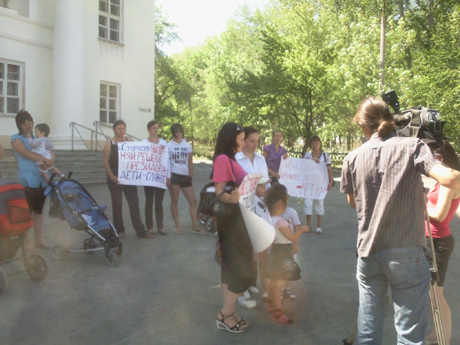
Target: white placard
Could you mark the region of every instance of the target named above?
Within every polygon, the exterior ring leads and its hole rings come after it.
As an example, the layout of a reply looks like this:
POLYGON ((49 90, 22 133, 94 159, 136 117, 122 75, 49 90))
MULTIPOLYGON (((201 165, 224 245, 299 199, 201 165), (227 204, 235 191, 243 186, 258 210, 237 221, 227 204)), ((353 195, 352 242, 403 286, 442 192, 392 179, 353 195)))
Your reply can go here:
POLYGON ((253 210, 254 208, 254 198, 256 190, 257 184, 263 175, 260 173, 252 173, 247 175, 246 175, 239 187, 240 196, 239 203, 246 208, 253 210))
POLYGON ((287 188, 288 192, 291 197, 296 197, 316 199, 320 200, 324 199, 327 193, 327 189, 329 182, 329 178, 326 164, 323 162, 317 163, 312 160, 288 157, 287 159, 282 159, 279 171, 280 178, 279 182, 287 188))
POLYGON ((275 229, 272 224, 269 223, 264 219, 240 204, 239 204, 241 211, 254 252, 258 253, 263 251, 269 247, 273 243, 275 236, 275 229))
POLYGON ((119 142, 118 147, 119 164, 118 167, 118 179, 121 184, 129 185, 150 186, 166 189, 166 184, 169 161, 168 149, 162 145, 157 145, 152 143, 130 142, 119 142))

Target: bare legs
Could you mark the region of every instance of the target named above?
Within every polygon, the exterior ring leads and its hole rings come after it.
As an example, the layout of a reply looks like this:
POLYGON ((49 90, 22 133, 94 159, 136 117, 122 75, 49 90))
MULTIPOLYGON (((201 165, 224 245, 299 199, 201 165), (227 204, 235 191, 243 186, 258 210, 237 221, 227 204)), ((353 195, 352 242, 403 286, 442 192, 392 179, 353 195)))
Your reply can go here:
POLYGON ((235 316, 238 318, 240 318, 236 315, 235 310, 235 304, 237 300, 239 295, 232 292, 228 290, 228 284, 222 284, 223 295, 224 299, 224 304, 221 310, 221 316, 220 312, 217 317, 218 320, 222 320, 222 314, 224 318, 225 317, 233 314, 234 316, 233 318, 229 318, 225 319, 225 324, 230 328, 234 327, 237 323, 235 316))
POLYGON ((199 227, 197 217, 197 200, 192 186, 180 188, 180 186, 171 184, 169 188, 171 196, 171 204, 170 208, 175 224, 175 228, 180 231, 181 227, 179 221, 178 207, 179 191, 181 189, 189 204, 189 209, 190 217, 192 221, 193 230, 201 232, 202 231, 199 227))
POLYGON ((269 287, 269 298, 272 302, 273 303, 273 307, 275 310, 280 309, 281 309, 281 291, 284 286, 285 282, 286 281, 280 280, 276 281, 270 280, 269 287))
MULTIPOLYGON (((310 229, 314 229, 312 228, 311 219, 312 215, 307 215, 306 218, 306 224, 310 229)), ((317 224, 316 228, 321 228, 322 215, 317 215, 317 224)))

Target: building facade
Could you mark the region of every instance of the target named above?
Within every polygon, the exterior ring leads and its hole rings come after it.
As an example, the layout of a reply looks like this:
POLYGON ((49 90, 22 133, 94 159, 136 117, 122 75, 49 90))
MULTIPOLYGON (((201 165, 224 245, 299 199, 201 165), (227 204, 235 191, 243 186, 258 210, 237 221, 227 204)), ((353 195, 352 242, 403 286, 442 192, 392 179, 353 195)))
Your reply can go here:
MULTIPOLYGON (((155 20, 154 0, 4 0, 0 2, 0 144, 9 149, 10 136, 17 132, 14 117, 22 107, 31 113, 35 123, 48 123, 51 129, 50 137, 56 149, 66 149, 71 148, 72 122, 95 130, 95 120, 109 125, 119 118, 127 122, 127 132, 142 138, 147 136, 146 123, 154 118, 155 20)), ((90 131, 79 128, 84 138, 90 140, 90 131)), ((83 143, 76 141, 75 147, 84 148, 83 143)))

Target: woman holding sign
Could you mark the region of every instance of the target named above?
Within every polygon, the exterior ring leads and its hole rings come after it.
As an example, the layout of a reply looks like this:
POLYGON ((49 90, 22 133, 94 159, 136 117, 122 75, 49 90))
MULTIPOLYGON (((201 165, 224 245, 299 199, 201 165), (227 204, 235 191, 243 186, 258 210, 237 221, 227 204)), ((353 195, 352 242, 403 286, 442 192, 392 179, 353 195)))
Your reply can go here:
POLYGON ((169 187, 171 198, 171 204, 170 208, 175 224, 173 231, 178 234, 183 234, 179 222, 178 203, 179 197, 179 192, 181 189, 189 204, 189 211, 192 222, 192 233, 202 235, 207 235, 207 233, 199 228, 197 217, 197 201, 192 184, 193 168, 193 154, 191 146, 184 138, 184 128, 178 123, 171 125, 172 140, 168 143, 168 147, 170 159, 171 173, 171 183, 169 187))
MULTIPOLYGON (((309 144, 312 150, 313 151, 305 153, 304 159, 308 159, 313 160, 317 163, 324 162, 326 165, 329 179, 329 183, 327 188, 328 192, 332 187, 333 183, 333 178, 330 155, 322 151, 322 143, 320 138, 316 134, 310 138, 309 144)), ((311 218, 314 210, 317 217, 317 224, 315 232, 318 234, 322 233, 321 225, 322 217, 324 214, 324 200, 321 200, 305 198, 304 201, 304 210, 306 217, 306 221, 307 225, 311 230, 311 218)))
MULTIPOLYGON (((224 305, 217 317, 216 322, 217 328, 223 330, 234 333, 242 333, 248 327, 248 323, 237 315, 234 307, 239 295, 250 287, 256 272, 253 265, 252 246, 240 209, 236 207, 233 215, 217 217, 217 223, 219 242, 222 253, 222 265, 221 280, 223 289, 224 305)), ((223 194, 227 186, 227 183, 240 185, 247 173, 235 160, 235 154, 241 151, 244 145, 245 134, 243 128, 235 123, 226 123, 218 133, 213 161, 213 170, 212 177, 215 187, 216 196, 220 196, 220 201, 231 204, 238 204, 240 195, 238 188, 223 194)))
MULTIPOLYGON (((158 234, 165 236, 168 234, 164 229, 163 224, 163 200, 165 192, 165 189, 151 186, 144 186, 146 200, 145 205, 145 212, 146 224, 149 234, 153 236, 155 233, 153 229, 153 205, 155 202, 155 214, 158 234)), ((153 120, 147 123, 147 129, 150 136, 142 141, 144 143, 152 143, 158 145, 167 146, 166 141, 158 137, 159 125, 156 121, 153 120)), ((168 165, 167 179, 166 186, 169 186, 170 180, 170 169, 168 165)))
POLYGON ((275 130, 272 135, 272 141, 270 145, 264 146, 263 151, 263 155, 266 160, 269 174, 271 179, 273 183, 277 182, 280 177, 278 174, 282 158, 285 159, 287 158, 287 152, 285 148, 280 145, 283 140, 283 135, 281 130, 275 130))
POLYGON ((137 186, 120 184, 118 180, 118 143, 132 140, 126 136, 126 123, 122 120, 118 120, 113 123, 114 136, 106 142, 103 152, 103 161, 105 169, 107 173, 107 184, 111 195, 114 226, 120 238, 125 238, 125 228, 123 223, 122 210, 122 202, 123 204, 122 194, 124 194, 128 203, 132 224, 139 238, 148 238, 153 237, 146 231, 141 219, 139 208, 139 201, 137 191, 137 186))

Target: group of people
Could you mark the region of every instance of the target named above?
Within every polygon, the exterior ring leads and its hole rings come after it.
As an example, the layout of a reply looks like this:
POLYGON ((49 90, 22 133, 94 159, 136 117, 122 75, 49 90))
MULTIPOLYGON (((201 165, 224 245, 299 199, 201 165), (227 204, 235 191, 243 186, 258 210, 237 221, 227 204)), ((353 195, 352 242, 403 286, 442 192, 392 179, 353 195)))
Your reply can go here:
MULTIPOLYGON (((164 222, 163 201, 166 189, 160 187, 144 186, 145 196, 145 227, 141 219, 137 186, 119 184, 118 177, 118 143, 132 140, 126 134, 126 123, 122 120, 116 120, 113 125, 114 136, 107 141, 103 153, 103 160, 107 175, 107 184, 111 195, 114 226, 120 238, 125 238, 125 229, 122 214, 122 195, 124 194, 128 203, 133 228, 139 238, 152 238, 157 234, 166 236, 167 232, 164 228, 164 222), (155 208, 156 232, 154 228, 153 207, 155 208)), ((192 223, 192 233, 204 235, 208 233, 200 229, 197 219, 197 200, 192 186, 193 170, 193 153, 190 145, 184 138, 184 128, 178 123, 171 125, 172 138, 168 143, 158 136, 159 124, 153 120, 147 123, 148 136, 142 143, 160 145, 168 148, 169 156, 166 184, 170 192, 171 198, 171 213, 175 223, 173 230, 176 234, 183 234, 179 221, 178 206, 179 193, 181 189, 189 204, 189 210, 192 223)))
MULTIPOLYGON (((354 118, 368 141, 348 155, 343 163, 340 192, 347 194, 348 202, 357 212, 359 226, 357 244, 357 278, 359 287, 358 344, 382 344, 384 311, 389 286, 395 309, 395 325, 398 335, 398 344, 437 344, 437 335, 434 329, 428 334, 430 269, 423 250, 427 245, 427 237, 432 234, 439 274, 438 289, 447 342, 451 337, 451 315, 442 290, 449 260, 454 247, 454 240, 449 225, 460 203, 460 163, 451 145, 445 140, 432 150, 421 139, 400 137, 395 134, 395 122, 387 105, 380 98, 370 97, 361 103, 354 118), (438 181, 427 194, 429 223, 424 219, 425 201, 421 173, 438 181)), ((219 246, 221 253, 221 278, 224 303, 216 318, 217 328, 234 333, 244 332, 250 324, 236 313, 235 304, 246 293, 255 292, 258 273, 264 293, 263 298, 273 321, 286 324, 294 322, 281 309, 282 295, 294 298, 289 282, 300 279, 300 270, 293 255, 298 251, 298 240, 303 233, 312 229, 311 218, 314 210, 317 217, 316 233, 320 234, 324 205, 321 200, 304 200, 306 224, 302 227, 295 211, 287 207, 289 198, 286 188, 279 183, 279 170, 282 159, 287 157, 287 150, 280 145, 283 139, 281 130, 273 132, 272 143, 263 147, 263 156, 256 152, 259 145, 259 132, 253 127, 244 128, 235 123, 227 123, 219 130, 214 151, 212 177, 216 194, 223 203, 237 204, 240 196, 237 188, 224 193, 229 182, 239 185, 247 174, 257 172, 263 174, 256 189, 256 213, 271 222, 276 230, 275 239, 269 251, 255 254, 241 213, 237 207, 231 216, 218 216, 216 220, 219 246)), ((15 118, 19 133, 12 136, 11 145, 18 162, 18 181, 23 185, 34 223, 34 247, 45 249, 49 248, 42 238, 42 212, 45 199, 44 191, 48 180, 48 170, 61 174, 53 165, 54 157, 48 138, 49 127, 44 124, 34 126, 33 119, 27 111, 20 111, 15 118)), ((122 216, 122 193, 126 197, 134 230, 139 238, 153 238, 155 234, 166 235, 163 222, 163 202, 165 188, 144 186, 146 198, 145 213, 146 228, 141 220, 137 187, 120 184, 118 180, 118 143, 131 140, 126 135, 126 125, 121 119, 113 124, 114 135, 105 145, 103 158, 112 203, 114 225, 120 237, 124 237, 125 229, 122 216), (155 204, 156 233, 153 222, 153 204, 155 204)), ((143 142, 168 147, 170 156, 166 183, 171 195, 171 212, 175 225, 173 231, 178 234, 183 233, 178 216, 178 200, 180 189, 188 200, 193 233, 207 234, 199 228, 197 218, 197 201, 192 187, 193 169, 193 154, 190 145, 184 140, 184 130, 180 124, 171 125, 172 140, 168 143, 158 136, 159 124, 151 120, 147 125, 149 136, 143 142)), ((330 156, 323 152, 320 138, 314 135, 310 140, 311 151, 303 158, 326 163, 329 179, 328 190, 333 186, 330 156)))

